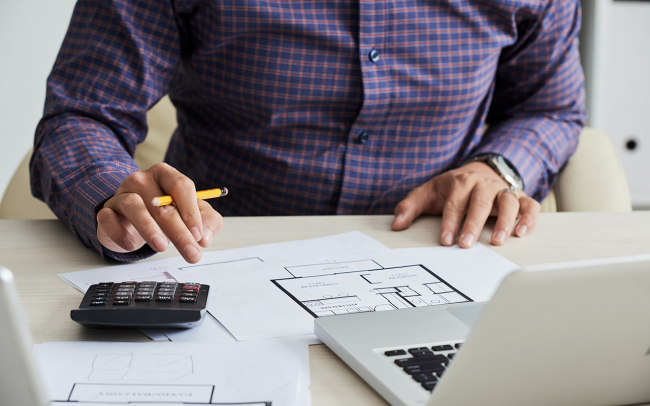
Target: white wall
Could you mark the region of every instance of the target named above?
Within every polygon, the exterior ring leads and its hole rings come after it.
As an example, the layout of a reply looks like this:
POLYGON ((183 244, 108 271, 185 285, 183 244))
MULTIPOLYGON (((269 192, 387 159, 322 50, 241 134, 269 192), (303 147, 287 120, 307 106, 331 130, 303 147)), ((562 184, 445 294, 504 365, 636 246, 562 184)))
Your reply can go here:
POLYGON ((45 95, 46 79, 52 67, 68 26, 75 0, 1 0, 0 5, 0 200, 13 174, 25 155, 32 147, 35 128, 42 114, 45 95))

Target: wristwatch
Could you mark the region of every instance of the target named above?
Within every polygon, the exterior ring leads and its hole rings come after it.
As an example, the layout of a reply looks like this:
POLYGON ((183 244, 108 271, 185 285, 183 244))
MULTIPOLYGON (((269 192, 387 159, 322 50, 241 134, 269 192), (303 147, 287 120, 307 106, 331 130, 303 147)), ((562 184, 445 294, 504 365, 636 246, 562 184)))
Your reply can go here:
POLYGON ((488 165, 508 183, 510 187, 519 190, 523 190, 524 186, 523 180, 516 169, 506 158, 501 155, 493 153, 484 153, 486 154, 481 154, 469 159, 462 164, 464 165, 471 162, 482 162, 488 165))

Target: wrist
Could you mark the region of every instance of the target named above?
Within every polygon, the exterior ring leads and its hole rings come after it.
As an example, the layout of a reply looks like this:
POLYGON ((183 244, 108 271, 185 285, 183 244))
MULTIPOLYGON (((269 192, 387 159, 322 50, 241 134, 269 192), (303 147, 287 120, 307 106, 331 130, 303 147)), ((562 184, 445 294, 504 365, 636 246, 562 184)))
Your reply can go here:
POLYGON ((487 153, 485 154, 480 154, 465 161, 461 166, 469 165, 475 163, 481 163, 488 167, 505 181, 512 188, 519 190, 524 190, 524 184, 522 179, 514 165, 502 155, 491 153, 487 153))

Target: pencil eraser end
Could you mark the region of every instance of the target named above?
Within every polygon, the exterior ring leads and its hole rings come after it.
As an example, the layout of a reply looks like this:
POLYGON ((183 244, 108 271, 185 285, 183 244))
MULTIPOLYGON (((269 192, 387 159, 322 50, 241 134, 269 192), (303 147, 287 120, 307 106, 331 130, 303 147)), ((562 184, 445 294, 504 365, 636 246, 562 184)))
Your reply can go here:
POLYGON ((224 187, 223 189, 222 187, 222 196, 226 196, 228 193, 228 189, 224 187))

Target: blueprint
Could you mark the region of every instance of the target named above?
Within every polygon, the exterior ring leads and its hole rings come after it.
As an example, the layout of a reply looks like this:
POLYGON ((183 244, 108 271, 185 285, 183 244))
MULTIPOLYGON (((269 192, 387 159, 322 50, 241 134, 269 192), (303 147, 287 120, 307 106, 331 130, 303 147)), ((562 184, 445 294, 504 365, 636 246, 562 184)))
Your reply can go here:
POLYGON ((226 270, 215 267, 181 269, 171 272, 175 277, 210 284, 213 298, 208 305, 208 310, 237 340, 253 340, 313 334, 314 318, 350 313, 392 310, 404 308, 489 300, 501 281, 507 275, 519 267, 482 245, 478 243, 474 248, 440 247, 357 252, 353 254, 325 255, 309 258, 289 258, 252 267, 247 266, 226 270))
POLYGON ((54 405, 71 404, 93 404, 112 405, 132 403, 147 405, 163 404, 168 405, 260 405, 269 406, 310 405, 308 351, 308 345, 302 340, 274 340, 257 343, 237 343, 216 345, 163 343, 52 342, 34 345, 37 361, 43 373, 48 395, 54 405))
POLYGON ((277 286, 314 317, 319 317, 340 314, 379 311, 473 301, 423 265, 383 268, 373 261, 329 263, 322 267, 316 266, 323 273, 316 275, 310 275, 315 266, 291 267, 287 269, 294 277, 272 280, 277 286), (307 275, 301 275, 307 269, 307 275), (348 270, 350 269, 361 268, 361 270, 348 270))

